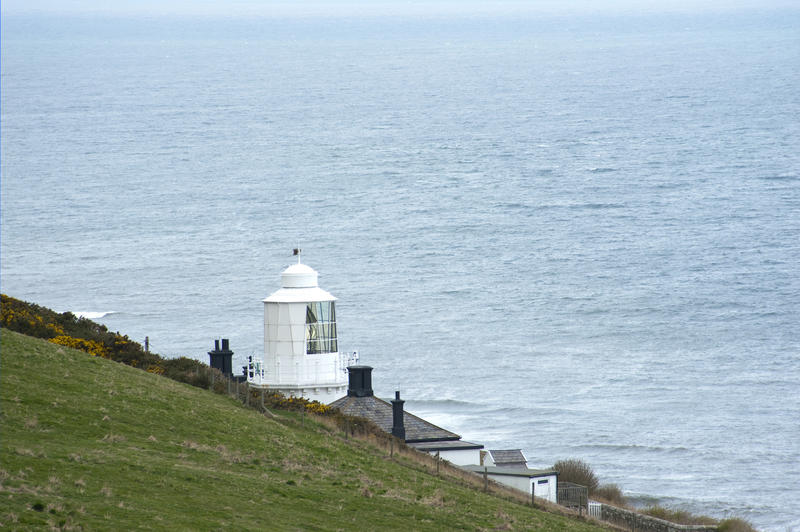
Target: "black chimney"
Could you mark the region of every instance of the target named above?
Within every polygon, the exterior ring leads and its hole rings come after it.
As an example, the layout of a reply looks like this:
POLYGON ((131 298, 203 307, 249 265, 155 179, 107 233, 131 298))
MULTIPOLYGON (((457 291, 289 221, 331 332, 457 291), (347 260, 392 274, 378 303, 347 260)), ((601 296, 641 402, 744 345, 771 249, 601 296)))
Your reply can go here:
POLYGON ((373 395, 373 392, 371 382, 371 373, 373 368, 369 366, 356 365, 347 367, 349 376, 348 396, 355 397, 368 397, 373 395))
POLYGON ((392 435, 404 441, 406 436, 404 425, 404 412, 403 408, 404 400, 400 400, 400 392, 396 390, 395 399, 391 400, 393 412, 393 418, 392 435))
POLYGON ((222 349, 220 349, 219 340, 215 340, 214 350, 207 353, 210 355, 210 366, 221 371, 222 373, 231 377, 233 376, 232 367, 232 357, 233 353, 229 348, 229 339, 222 339, 222 349))

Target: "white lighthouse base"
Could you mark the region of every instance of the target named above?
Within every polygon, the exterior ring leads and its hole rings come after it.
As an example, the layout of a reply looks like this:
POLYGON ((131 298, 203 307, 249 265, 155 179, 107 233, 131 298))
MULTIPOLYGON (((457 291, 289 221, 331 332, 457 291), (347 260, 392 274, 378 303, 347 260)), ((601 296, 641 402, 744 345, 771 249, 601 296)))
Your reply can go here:
POLYGON ((347 383, 336 383, 327 385, 323 384, 318 384, 306 386, 297 386, 282 384, 267 385, 261 386, 255 385, 256 388, 262 388, 271 391, 279 392, 288 397, 302 397, 310 400, 317 401, 323 404, 329 404, 347 395, 347 383))

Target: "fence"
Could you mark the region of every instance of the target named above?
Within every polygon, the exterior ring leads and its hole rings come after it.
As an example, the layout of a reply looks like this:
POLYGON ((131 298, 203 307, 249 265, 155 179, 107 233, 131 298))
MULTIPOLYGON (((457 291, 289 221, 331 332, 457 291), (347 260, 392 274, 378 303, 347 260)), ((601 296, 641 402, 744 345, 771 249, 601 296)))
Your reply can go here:
POLYGON ((588 501, 588 515, 632 532, 716 532, 718 528, 714 525, 682 525, 639 513, 631 510, 620 508, 614 506, 593 501, 588 501))
POLYGON ((557 501, 559 505, 567 507, 577 511, 581 514, 584 510, 588 512, 588 487, 568 482, 558 482, 557 501))

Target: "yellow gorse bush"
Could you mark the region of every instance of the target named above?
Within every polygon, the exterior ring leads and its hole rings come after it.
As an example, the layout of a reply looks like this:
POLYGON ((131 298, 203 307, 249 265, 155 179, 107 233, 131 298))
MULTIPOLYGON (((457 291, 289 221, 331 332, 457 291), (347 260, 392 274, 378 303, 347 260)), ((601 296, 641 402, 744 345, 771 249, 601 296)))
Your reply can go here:
POLYGON ((9 328, 17 330, 21 327, 14 327, 24 325, 23 330, 28 329, 51 336, 65 335, 64 329, 58 324, 45 319, 41 316, 33 313, 25 307, 20 305, 15 305, 16 301, 3 294, 3 301, 2 310, 0 314, 0 320, 3 326, 9 328))
POLYGON ((149 373, 160 375, 164 374, 165 370, 162 366, 158 365, 151 365, 145 370, 149 373))
POLYGON ((317 401, 313 401, 300 397, 287 397, 281 394, 273 393, 268 396, 268 400, 269 404, 278 408, 293 410, 305 409, 306 411, 321 415, 326 415, 332 413, 332 408, 317 401))
POLYGON ((78 338, 74 338, 66 335, 60 335, 50 339, 48 341, 52 343, 84 351, 93 355, 94 356, 99 356, 103 358, 109 358, 109 351, 105 346, 95 341, 78 338))

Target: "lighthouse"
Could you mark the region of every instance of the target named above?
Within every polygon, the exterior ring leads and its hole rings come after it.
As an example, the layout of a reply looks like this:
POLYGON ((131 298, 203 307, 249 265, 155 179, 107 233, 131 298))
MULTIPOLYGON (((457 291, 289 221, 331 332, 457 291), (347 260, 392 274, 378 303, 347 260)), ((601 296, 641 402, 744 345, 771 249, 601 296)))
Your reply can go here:
POLYGON ((347 361, 339 352, 337 333, 335 304, 336 298, 318 286, 318 271, 300 262, 298 253, 298 262, 286 268, 281 274, 281 288, 264 299, 264 348, 263 371, 251 383, 289 396, 302 397, 327 404, 345 396, 347 392, 347 361))

